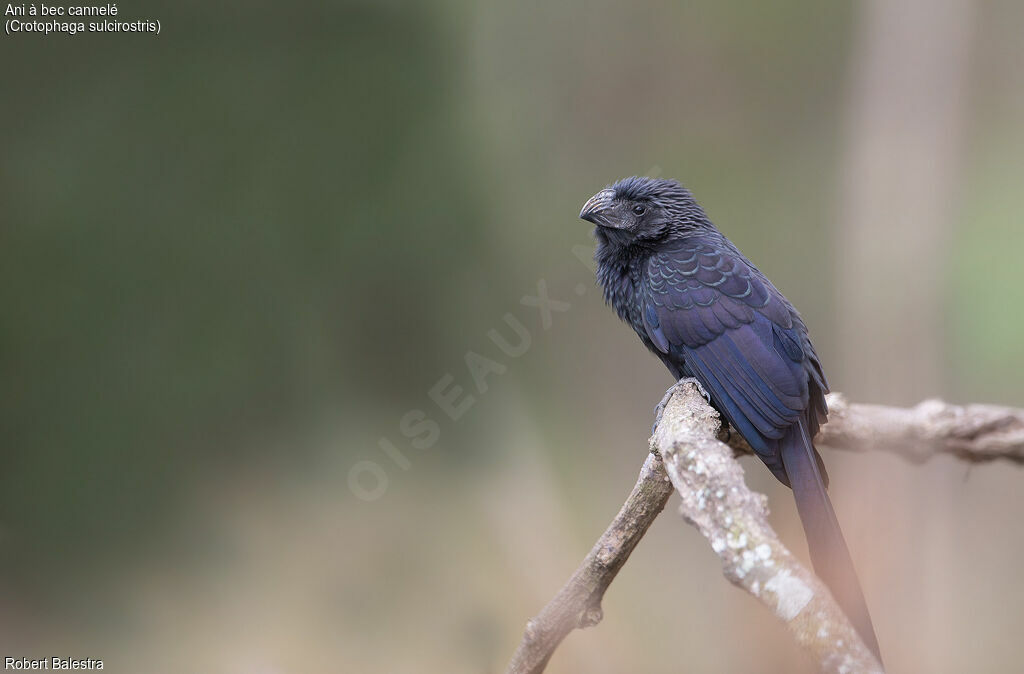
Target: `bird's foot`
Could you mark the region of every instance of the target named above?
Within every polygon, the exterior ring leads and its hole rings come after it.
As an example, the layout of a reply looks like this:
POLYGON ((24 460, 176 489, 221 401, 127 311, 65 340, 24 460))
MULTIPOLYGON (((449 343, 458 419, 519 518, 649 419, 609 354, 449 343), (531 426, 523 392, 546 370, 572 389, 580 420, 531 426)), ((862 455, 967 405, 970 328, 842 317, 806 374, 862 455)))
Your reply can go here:
POLYGON ((680 379, 667 390, 664 396, 655 409, 655 421, 652 427, 652 436, 657 427, 660 423, 666 406, 674 393, 682 386, 686 384, 693 384, 701 395, 710 403, 710 396, 699 381, 693 377, 686 377, 680 379))

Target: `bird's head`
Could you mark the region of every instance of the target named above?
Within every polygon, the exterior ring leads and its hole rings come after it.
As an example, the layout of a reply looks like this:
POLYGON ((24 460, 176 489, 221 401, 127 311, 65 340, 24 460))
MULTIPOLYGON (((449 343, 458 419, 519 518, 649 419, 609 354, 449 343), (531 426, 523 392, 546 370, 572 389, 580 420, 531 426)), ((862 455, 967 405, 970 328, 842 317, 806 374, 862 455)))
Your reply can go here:
POLYGON ((653 241, 672 236, 703 225, 711 226, 702 210, 687 190, 676 180, 643 177, 630 177, 621 180, 595 194, 584 204, 579 217, 596 224, 598 233, 622 243, 642 240, 653 241))

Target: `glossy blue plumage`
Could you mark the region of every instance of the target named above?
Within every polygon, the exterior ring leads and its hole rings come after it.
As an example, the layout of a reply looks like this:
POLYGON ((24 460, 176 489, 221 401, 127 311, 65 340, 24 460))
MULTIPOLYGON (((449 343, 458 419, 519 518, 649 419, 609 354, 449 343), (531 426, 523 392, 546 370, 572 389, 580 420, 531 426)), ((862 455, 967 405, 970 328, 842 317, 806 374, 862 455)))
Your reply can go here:
POLYGON ((636 293, 641 308, 641 327, 645 335, 661 355, 679 364, 684 374, 698 378, 728 421, 739 431, 778 478, 789 485, 777 442, 802 416, 816 432, 819 420, 824 420, 826 386, 820 364, 797 312, 777 289, 728 242, 716 232, 701 232, 670 242, 649 256, 636 293))
POLYGON ((605 298, 676 378, 694 376, 709 394, 712 403, 749 444, 778 479, 792 487, 814 565, 869 647, 879 653, 870 617, 843 535, 826 491, 827 475, 812 439, 827 416, 827 382, 803 321, 788 300, 708 219, 687 190, 674 181, 631 177, 599 192, 586 202, 580 216, 596 223, 598 273, 605 298))

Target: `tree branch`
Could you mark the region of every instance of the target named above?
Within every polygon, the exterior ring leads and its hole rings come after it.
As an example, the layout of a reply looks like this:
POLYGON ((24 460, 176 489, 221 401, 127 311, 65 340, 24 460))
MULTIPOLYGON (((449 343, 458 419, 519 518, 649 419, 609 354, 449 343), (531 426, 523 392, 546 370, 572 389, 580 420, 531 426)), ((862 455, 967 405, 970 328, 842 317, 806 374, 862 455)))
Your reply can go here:
MULTIPOLYGON (((508 674, 542 673, 554 650, 572 630, 596 625, 602 618, 601 601, 606 590, 675 488, 682 497, 683 516, 703 533, 721 559, 726 577, 758 598, 787 623, 797 641, 814 655, 823 671, 881 671, 878 665, 820 581, 800 564, 778 540, 766 520, 765 497, 747 490, 741 470, 724 443, 714 440, 720 429, 717 415, 689 385, 673 396, 651 440, 652 454, 646 459, 637 483, 623 507, 568 582, 535 618, 531 620, 507 670, 508 674), (658 453, 668 457, 669 473, 658 453)), ((971 463, 1003 459, 1024 464, 1024 410, 986 405, 959 406, 929 399, 910 409, 850 403, 839 393, 828 395, 829 419, 814 440, 818 444, 851 451, 884 450, 919 464, 938 454, 951 454, 971 463)), ((736 454, 749 453, 751 448, 733 431, 726 442, 736 454)))
POLYGON ((652 522, 663 509, 673 489, 659 456, 652 453, 644 463, 638 481, 618 514, 567 583, 536 617, 528 622, 523 638, 507 670, 508 674, 537 674, 543 671, 553 652, 564 638, 574 629, 596 625, 602 618, 601 601, 606 590, 652 522))
MULTIPOLYGON (((881 450, 896 454, 913 463, 922 463, 939 454, 950 454, 970 463, 979 463, 1002 459, 1020 464, 1024 462, 1024 410, 997 406, 976 404, 961 406, 937 400, 926 400, 911 408, 902 408, 849 402, 841 393, 828 394, 829 419, 814 439, 817 445, 853 451, 881 450)), ((738 433, 732 433, 727 443, 739 453, 751 453, 749 446, 738 433)))
POLYGON ((763 495, 751 492, 744 482, 743 472, 730 447, 716 439, 720 424, 717 413, 708 405, 692 384, 685 384, 671 399, 651 441, 652 447, 661 452, 668 473, 682 501, 680 511, 685 520, 697 528, 721 560, 726 578, 752 595, 786 623, 798 644, 811 653, 822 672, 882 672, 881 666, 868 649, 824 585, 787 550, 767 521, 767 500, 763 495))

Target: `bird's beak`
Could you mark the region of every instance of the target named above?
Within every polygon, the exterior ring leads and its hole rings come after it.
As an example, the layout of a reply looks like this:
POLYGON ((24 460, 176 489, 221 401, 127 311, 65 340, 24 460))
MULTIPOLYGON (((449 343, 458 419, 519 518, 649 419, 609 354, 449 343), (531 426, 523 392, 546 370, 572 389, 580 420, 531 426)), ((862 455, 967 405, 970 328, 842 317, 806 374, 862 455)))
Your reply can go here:
POLYGON ((593 195, 582 207, 579 217, 598 225, 613 228, 620 228, 622 227, 617 218, 613 217, 610 212, 614 203, 614 192, 611 188, 606 188, 593 195))

